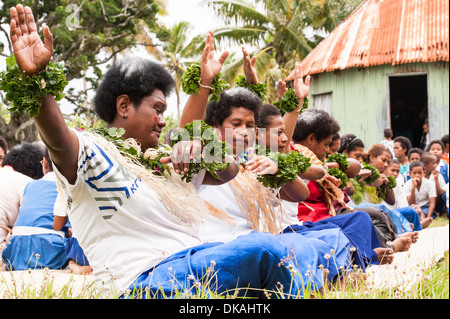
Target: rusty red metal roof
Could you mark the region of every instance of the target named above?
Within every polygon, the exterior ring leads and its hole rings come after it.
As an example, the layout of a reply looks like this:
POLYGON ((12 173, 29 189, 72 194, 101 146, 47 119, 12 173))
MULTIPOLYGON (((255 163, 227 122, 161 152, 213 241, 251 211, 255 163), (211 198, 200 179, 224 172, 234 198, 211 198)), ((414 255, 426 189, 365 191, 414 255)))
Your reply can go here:
MULTIPOLYGON (((365 0, 315 48, 311 52, 301 63, 304 74, 311 74, 341 70, 354 67, 364 68, 377 65, 390 64, 394 65, 417 62, 449 61, 449 0, 365 0)), ((293 79, 291 74, 286 80, 293 79)))

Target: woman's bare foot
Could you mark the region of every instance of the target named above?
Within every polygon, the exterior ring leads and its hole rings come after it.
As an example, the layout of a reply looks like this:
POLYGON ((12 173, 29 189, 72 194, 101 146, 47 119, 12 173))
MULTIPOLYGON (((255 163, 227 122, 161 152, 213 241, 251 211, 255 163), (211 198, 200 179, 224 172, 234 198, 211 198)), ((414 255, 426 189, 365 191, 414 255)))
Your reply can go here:
POLYGON ((381 248, 375 248, 374 251, 376 252, 378 261, 380 265, 385 264, 390 264, 393 262, 394 256, 394 252, 392 249, 388 248, 383 248, 379 247, 381 248))
POLYGON ((427 228, 431 223, 433 220, 433 218, 431 217, 425 217, 425 218, 421 220, 421 224, 422 228, 423 229, 427 228))
POLYGON ((399 236, 399 237, 392 242, 392 244, 394 247, 394 252, 401 252, 408 251, 412 243, 412 239, 411 238, 406 236, 402 237, 399 236))
POLYGON ((76 263, 75 261, 71 260, 69 262, 69 267, 72 272, 73 273, 77 275, 88 275, 92 274, 93 268, 88 265, 82 266, 76 263))
POLYGON ((419 237, 419 232, 417 231, 413 231, 415 232, 406 232, 398 236, 398 237, 405 238, 410 238, 412 242, 412 243, 416 243, 419 237))

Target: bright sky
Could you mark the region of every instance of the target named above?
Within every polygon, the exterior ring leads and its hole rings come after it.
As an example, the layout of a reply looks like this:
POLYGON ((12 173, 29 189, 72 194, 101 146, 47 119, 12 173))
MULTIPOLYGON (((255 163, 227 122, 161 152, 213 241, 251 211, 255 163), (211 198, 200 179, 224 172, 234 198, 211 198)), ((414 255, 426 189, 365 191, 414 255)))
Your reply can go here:
MULTIPOLYGON (((223 22, 217 18, 212 9, 205 4, 202 4, 203 0, 166 0, 167 6, 167 16, 159 17, 167 26, 169 26, 182 21, 188 21, 191 25, 191 38, 200 33, 205 33, 218 27, 224 24, 223 22)), ((165 115, 176 114, 176 97, 173 93, 168 99, 168 108, 165 115)), ((63 113, 72 113, 72 105, 64 100, 60 103, 63 113)), ((0 69, 4 70, 4 57, 0 57, 0 69)), ((181 108, 182 108, 188 96, 182 96, 181 108)), ((75 80, 70 83, 75 87, 81 84, 75 80)), ((3 32, 0 36, 0 41, 7 41, 3 37, 3 32)), ((217 52, 217 54, 221 54, 221 52, 217 52)))

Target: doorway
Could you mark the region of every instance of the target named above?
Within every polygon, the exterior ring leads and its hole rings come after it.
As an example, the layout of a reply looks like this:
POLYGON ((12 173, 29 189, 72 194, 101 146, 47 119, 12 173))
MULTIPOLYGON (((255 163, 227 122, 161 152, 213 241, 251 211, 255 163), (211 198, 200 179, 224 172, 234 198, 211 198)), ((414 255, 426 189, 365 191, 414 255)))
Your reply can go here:
POLYGON ((414 147, 421 147, 421 142, 424 131, 424 124, 427 123, 428 113, 428 101, 427 74, 418 74, 420 75, 394 76, 389 76, 390 110, 391 128, 394 133, 394 137, 399 136, 405 136, 409 138, 414 147))

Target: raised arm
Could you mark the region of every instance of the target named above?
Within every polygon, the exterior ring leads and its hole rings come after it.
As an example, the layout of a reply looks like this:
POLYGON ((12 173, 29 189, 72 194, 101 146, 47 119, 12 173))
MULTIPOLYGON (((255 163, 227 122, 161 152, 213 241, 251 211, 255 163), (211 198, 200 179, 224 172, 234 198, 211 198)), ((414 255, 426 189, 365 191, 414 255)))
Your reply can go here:
POLYGON ((197 95, 193 94, 189 96, 188 100, 185 105, 180 119, 179 126, 181 128, 187 124, 195 120, 203 120, 205 115, 210 90, 209 88, 214 78, 221 70, 225 61, 229 54, 228 51, 223 52, 221 56, 217 59, 215 57, 214 35, 211 30, 207 36, 203 53, 200 61, 201 75, 199 91, 197 95))
MULTIPOLYGON (((46 68, 51 58, 53 51, 53 38, 47 26, 43 28, 44 40, 43 42, 39 36, 33 14, 29 7, 24 8, 21 4, 11 8, 10 36, 16 61, 20 69, 25 72, 26 76, 32 76, 37 74, 46 68)), ((69 182, 73 183, 76 178, 76 166, 78 151, 78 141, 76 135, 67 127, 60 109, 55 99, 48 94, 43 100, 39 115, 34 119, 40 135, 48 149, 53 162, 61 173, 67 178, 69 182)))
MULTIPOLYGON (((292 138, 299 113, 303 107, 304 99, 308 96, 310 88, 310 76, 308 75, 303 83, 302 70, 300 63, 296 63, 294 73, 294 91, 296 96, 299 102, 298 106, 291 112, 287 112, 283 117, 286 129, 285 133, 288 139, 286 146, 286 152, 290 152, 290 142, 292 138)), ((280 99, 284 93, 286 89, 285 83, 280 80, 279 85, 280 87, 278 93, 280 99)))

